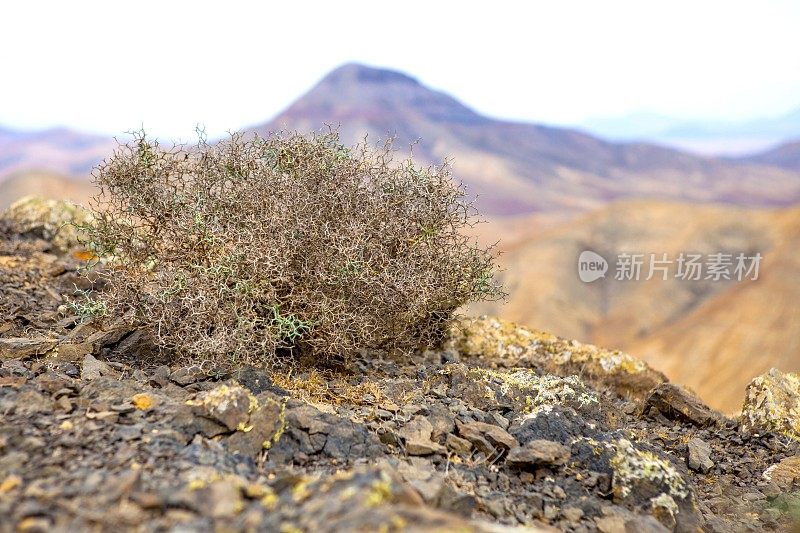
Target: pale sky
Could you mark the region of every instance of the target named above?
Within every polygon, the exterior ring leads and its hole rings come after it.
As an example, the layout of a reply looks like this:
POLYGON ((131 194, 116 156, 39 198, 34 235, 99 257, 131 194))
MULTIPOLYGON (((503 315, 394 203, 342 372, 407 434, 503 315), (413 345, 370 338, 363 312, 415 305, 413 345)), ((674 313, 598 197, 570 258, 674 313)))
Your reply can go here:
POLYGON ((1 2, 0 14, 0 124, 24 129, 63 125, 86 131, 116 134, 144 125, 148 132, 163 137, 191 139, 196 124, 204 125, 209 136, 270 119, 337 65, 352 61, 401 70, 492 117, 570 125, 588 118, 649 111, 682 118, 709 119, 739 119, 776 115, 800 108, 800 1, 628 1, 466 2, 428 1, 358 2, 271 2, 142 0, 128 1, 51 1, 1 2))

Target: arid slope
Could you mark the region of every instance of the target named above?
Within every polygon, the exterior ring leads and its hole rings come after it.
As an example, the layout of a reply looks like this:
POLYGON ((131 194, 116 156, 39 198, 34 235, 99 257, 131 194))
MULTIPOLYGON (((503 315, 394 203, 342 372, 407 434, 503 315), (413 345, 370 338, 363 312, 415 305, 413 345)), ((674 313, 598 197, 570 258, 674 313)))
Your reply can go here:
MULTIPOLYGON (((689 385, 714 406, 732 412, 740 407, 746 382, 773 366, 789 372, 800 369, 797 340, 800 336, 800 296, 798 289, 800 225, 800 209, 764 210, 645 201, 620 202, 561 227, 520 238, 501 255, 502 275, 510 295, 508 302, 478 306, 470 312, 486 312, 566 336, 635 353, 679 383, 689 385), (668 254, 668 259, 676 259, 679 253, 760 253, 764 256, 757 281, 683 281, 670 276, 668 280, 615 281, 613 265, 605 278, 588 284, 579 280, 576 260, 583 249, 596 251, 611 261, 619 252, 668 254)), ((491 234, 491 224, 482 230, 485 239, 491 234)))

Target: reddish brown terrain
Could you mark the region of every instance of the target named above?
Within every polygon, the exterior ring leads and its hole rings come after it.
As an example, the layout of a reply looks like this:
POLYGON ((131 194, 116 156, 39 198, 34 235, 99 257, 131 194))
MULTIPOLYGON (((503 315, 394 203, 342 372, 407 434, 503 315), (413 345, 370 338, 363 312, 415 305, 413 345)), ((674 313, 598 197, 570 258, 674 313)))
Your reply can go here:
POLYGON ((740 409, 745 386, 752 377, 775 367, 788 371, 800 371, 800 297, 798 279, 800 272, 800 211, 798 207, 773 210, 649 201, 624 201, 549 230, 533 230, 525 237, 518 234, 499 259, 504 270, 501 276, 510 294, 507 301, 476 306, 471 312, 493 314, 592 343, 620 348, 643 358, 677 382, 690 386, 714 407, 730 412, 740 409), (601 280, 588 284, 578 279, 577 260, 582 250, 594 250, 610 260, 618 251, 667 253, 673 260, 680 252, 715 253, 761 252, 764 257, 757 281, 688 281, 656 278, 649 281, 615 281, 613 269, 601 280))

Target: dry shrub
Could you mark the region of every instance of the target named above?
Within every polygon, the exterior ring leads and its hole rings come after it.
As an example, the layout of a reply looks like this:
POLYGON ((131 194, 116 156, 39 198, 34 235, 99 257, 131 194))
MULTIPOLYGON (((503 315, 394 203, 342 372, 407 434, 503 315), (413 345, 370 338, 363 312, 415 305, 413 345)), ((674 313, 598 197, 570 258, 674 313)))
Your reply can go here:
POLYGON ((334 132, 312 136, 274 135, 266 138, 235 135, 218 143, 164 148, 141 133, 121 148, 93 174, 100 190, 93 202, 95 220, 89 229, 90 244, 105 264, 106 287, 87 307, 109 317, 124 317, 151 332, 159 345, 192 362, 227 368, 245 364, 272 364, 284 349, 298 350, 315 358, 344 358, 361 349, 411 350, 436 343, 456 309, 467 302, 500 296, 492 277, 494 265, 491 252, 474 244, 461 230, 475 222, 475 213, 461 186, 453 183, 447 167, 420 169, 409 160, 393 162, 391 145, 377 150, 363 144, 347 149, 334 132))

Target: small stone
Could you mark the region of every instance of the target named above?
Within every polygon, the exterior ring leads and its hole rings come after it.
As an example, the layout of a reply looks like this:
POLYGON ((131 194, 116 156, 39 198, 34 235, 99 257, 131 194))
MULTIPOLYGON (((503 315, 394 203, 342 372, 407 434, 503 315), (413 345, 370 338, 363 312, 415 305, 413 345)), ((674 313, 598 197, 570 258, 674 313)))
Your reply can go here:
POLYGON ((566 520, 573 523, 576 523, 580 521, 584 514, 582 509, 575 507, 568 507, 563 510, 562 513, 566 520))
POLYGON ((88 381, 96 379, 102 376, 109 375, 114 373, 110 366, 104 362, 98 360, 90 354, 88 354, 84 357, 82 365, 81 378, 88 381))
POLYGON ((562 465, 566 463, 570 457, 572 451, 568 447, 556 442, 545 440, 532 440, 522 446, 510 449, 505 462, 511 466, 521 467, 528 466, 557 465, 562 465))
POLYGON ((173 382, 181 386, 189 385, 197 382, 204 375, 200 367, 196 365, 189 366, 180 368, 170 374, 169 379, 173 382))
POLYGON ((688 465, 690 469, 703 473, 709 472, 714 465, 714 461, 710 459, 711 447, 704 441, 698 438, 693 438, 688 443, 688 465))
POLYGON ((466 454, 470 452, 472 448, 472 444, 467 440, 457 436, 451 433, 447 435, 446 440, 446 444, 447 448, 457 454, 466 454))
POLYGON ((406 442, 406 451, 409 455, 416 456, 424 456, 434 454, 446 454, 446 448, 440 444, 434 442, 430 440, 422 440, 412 439, 407 441, 406 442))
POLYGON ((558 517, 560 512, 558 507, 553 505, 544 505, 544 515, 545 519, 550 520, 554 520, 558 517))
POLYGON ((510 424, 509 420, 500 414, 496 412, 491 412, 491 416, 495 423, 503 429, 508 430, 510 424))
POLYGON ((163 365, 157 368, 156 368, 150 378, 150 384, 158 387, 163 388, 167 386, 169 382, 169 377, 171 372, 169 366, 163 365))
POLYGON ((220 423, 232 431, 248 421, 251 404, 250 397, 244 388, 236 386, 221 385, 209 391, 200 393, 196 399, 187 402, 197 413, 220 423))
POLYGON ((652 409, 661 414, 669 420, 678 420, 691 423, 700 427, 704 427, 719 424, 725 420, 723 416, 706 405, 692 393, 683 387, 669 383, 662 383, 653 389, 645 403, 644 410, 645 414, 652 409))
POLYGON ((439 496, 443 485, 444 477, 440 473, 426 480, 422 479, 415 479, 408 482, 420 495, 425 502, 430 504, 435 503, 439 496))
POLYGON ((56 341, 51 339, 43 338, 0 338, 0 360, 7 359, 17 359, 43 355, 52 350, 56 345, 56 341))
POLYGON ((434 454, 446 454, 446 448, 430 439, 433 431, 433 426, 425 417, 419 416, 415 416, 412 420, 403 426, 397 433, 405 440, 405 445, 406 453, 413 456, 422 456, 434 454))
POLYGON ((438 507, 451 511, 468 518, 471 517, 473 511, 476 506, 477 502, 476 498, 469 494, 464 493, 445 483, 442 488, 438 500, 438 507))
POLYGON ((432 439, 438 440, 442 437, 452 432, 455 428, 454 416, 447 407, 441 404, 434 404, 428 407, 430 413, 427 417, 433 428, 432 439))
POLYGON ((36 377, 34 381, 41 391, 54 395, 63 390, 71 392, 71 383, 64 376, 48 370, 36 377))
POLYGON ((505 514, 505 507, 504 503, 501 499, 489 498, 482 502, 482 506, 492 515, 496 518, 499 518, 505 514))
POLYGON ((264 392, 268 392, 283 396, 287 395, 286 391, 275 385, 274 384, 270 375, 266 369, 249 366, 247 366, 233 372, 231 377, 240 384, 251 391, 254 394, 258 395, 264 392))
POLYGON ((602 533, 626 533, 625 520, 622 516, 613 515, 611 516, 606 516, 595 519, 595 524, 598 530, 602 533))
POLYGON ((566 499, 566 493, 564 489, 560 486, 557 485, 553 487, 552 492, 555 498, 563 500, 564 499, 566 499))
POLYGON ((430 440, 433 430, 433 425, 424 417, 420 416, 416 416, 397 431, 399 435, 406 440, 430 440))
POLYGON ((458 430, 461 436, 472 443, 480 451, 490 454, 502 450, 507 450, 515 448, 519 446, 519 442, 506 431, 498 426, 481 422, 475 422, 463 423, 457 422, 458 430))
POLYGON ((63 343, 58 346, 58 359, 65 362, 74 361, 79 361, 87 355, 91 353, 93 348, 91 343, 85 342, 83 343, 63 343))
POLYGON ((632 517, 626 521, 625 531, 634 531, 638 533, 668 533, 674 530, 665 526, 654 517, 647 515, 641 515, 632 517))
POLYGON ((221 480, 211 484, 206 490, 208 509, 209 514, 213 517, 218 518, 229 518, 239 513, 243 509, 243 505, 240 488, 231 480, 221 480))
POLYGON ((73 406, 71 400, 66 396, 60 396, 56 403, 60 409, 67 413, 69 413, 73 410, 73 406))
POLYGON ((80 370, 73 362, 70 362, 59 365, 59 369, 65 373, 68 376, 72 378, 76 378, 80 376, 80 370))
POLYGON ((397 434, 393 430, 382 428, 384 429, 379 430, 378 433, 380 441, 385 444, 395 446, 400 446, 401 442, 397 434))

